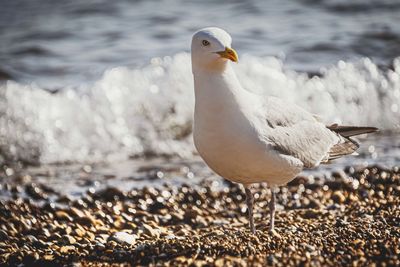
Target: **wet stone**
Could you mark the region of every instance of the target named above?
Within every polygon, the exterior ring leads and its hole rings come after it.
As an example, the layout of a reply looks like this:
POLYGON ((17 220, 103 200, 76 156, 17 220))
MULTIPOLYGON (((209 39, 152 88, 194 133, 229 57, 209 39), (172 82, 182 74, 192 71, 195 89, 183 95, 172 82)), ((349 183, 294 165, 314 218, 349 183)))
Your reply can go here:
POLYGON ((117 188, 113 187, 109 187, 95 193, 94 196, 96 198, 103 199, 109 201, 111 201, 125 198, 125 196, 127 195, 117 188))
POLYGON ((26 186, 25 190, 28 195, 34 199, 39 200, 43 199, 47 199, 48 198, 47 194, 43 192, 43 191, 40 187, 35 184, 30 184, 26 186))

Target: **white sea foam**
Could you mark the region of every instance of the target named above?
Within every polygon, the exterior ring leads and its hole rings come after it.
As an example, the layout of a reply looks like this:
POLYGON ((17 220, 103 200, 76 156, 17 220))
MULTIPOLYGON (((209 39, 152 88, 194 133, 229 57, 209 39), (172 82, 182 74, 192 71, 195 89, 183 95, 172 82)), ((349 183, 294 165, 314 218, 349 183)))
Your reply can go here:
MULTIPOLYGON (((143 68, 131 69, 124 67, 114 68, 105 72, 102 78, 92 85, 78 88, 65 88, 57 93, 50 93, 33 84, 25 85, 10 81, 0 86, 0 154, 6 158, 45 162, 92 161, 119 159, 146 153, 155 154, 178 155, 184 157, 190 157, 194 151, 191 135, 191 125, 194 101, 193 84, 190 63, 190 56, 186 53, 180 53, 171 58, 153 59, 149 65, 143 68)), ((400 121, 400 58, 394 62, 394 70, 381 71, 368 58, 354 63, 340 62, 335 66, 322 70, 323 76, 310 78, 306 74, 285 70, 282 62, 275 58, 259 58, 244 55, 235 67, 244 87, 258 93, 275 95, 301 106, 314 113, 319 114, 326 123, 338 123, 377 126, 386 129, 398 129, 400 121)))

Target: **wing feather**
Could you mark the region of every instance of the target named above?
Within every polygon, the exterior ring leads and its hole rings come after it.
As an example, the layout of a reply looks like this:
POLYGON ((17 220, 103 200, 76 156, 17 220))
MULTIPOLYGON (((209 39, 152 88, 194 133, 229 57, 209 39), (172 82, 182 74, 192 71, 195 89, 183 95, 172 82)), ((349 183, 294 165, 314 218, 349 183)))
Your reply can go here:
POLYGON ((269 127, 265 135, 266 142, 272 146, 272 148, 282 154, 292 156, 301 160, 306 168, 311 168, 323 163, 329 162, 331 160, 339 158, 345 155, 352 154, 359 148, 359 144, 349 137, 352 136, 377 131, 377 128, 371 127, 339 126, 335 124, 330 126, 324 126, 316 116, 301 108, 295 105, 289 105, 278 98, 270 97, 267 101, 264 109, 265 119, 269 127))

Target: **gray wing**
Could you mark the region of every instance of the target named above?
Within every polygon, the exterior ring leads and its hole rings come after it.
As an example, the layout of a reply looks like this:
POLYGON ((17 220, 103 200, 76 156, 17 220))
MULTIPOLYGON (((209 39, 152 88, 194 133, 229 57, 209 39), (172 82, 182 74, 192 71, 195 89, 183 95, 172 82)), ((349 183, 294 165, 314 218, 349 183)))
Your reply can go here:
POLYGON ((336 126, 328 128, 324 124, 320 123, 314 115, 295 105, 286 103, 276 98, 268 98, 264 109, 265 113, 265 119, 268 125, 265 137, 266 141, 277 151, 282 154, 292 156, 302 161, 305 167, 310 168, 340 157, 344 155, 351 154, 359 147, 357 143, 350 138, 348 134, 359 134, 373 131, 376 128, 366 127, 344 127, 336 126))
POLYGON ((312 114, 300 107, 292 103, 287 103, 278 98, 274 97, 268 97, 264 103, 263 112, 265 116, 265 119, 268 125, 272 128, 282 126, 286 127, 291 126, 299 122, 305 121, 316 122, 318 121, 316 116, 312 114))
POLYGON ((302 161, 302 162, 306 168, 311 168, 316 166, 321 162, 327 161, 330 157, 329 153, 334 146, 343 143, 342 138, 328 129, 322 124, 318 122, 306 121, 302 121, 288 126, 280 126, 270 129, 267 140, 274 150, 275 150, 282 154, 292 156, 302 161))

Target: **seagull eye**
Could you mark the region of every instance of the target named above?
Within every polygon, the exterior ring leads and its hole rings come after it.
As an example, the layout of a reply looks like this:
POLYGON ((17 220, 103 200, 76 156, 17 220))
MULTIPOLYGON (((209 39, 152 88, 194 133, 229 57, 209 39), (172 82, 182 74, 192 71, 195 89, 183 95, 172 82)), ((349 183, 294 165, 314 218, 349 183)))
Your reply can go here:
POLYGON ((202 42, 203 46, 207 46, 210 45, 210 42, 206 40, 203 40, 202 42))

